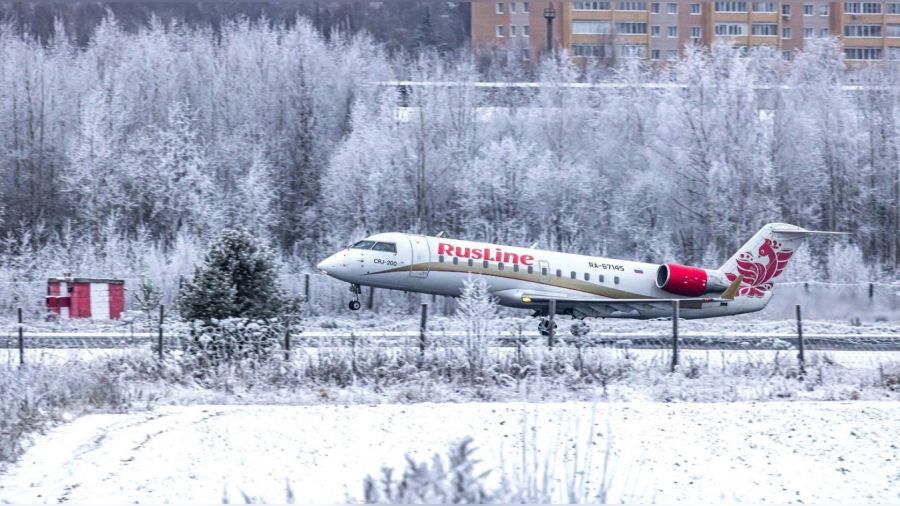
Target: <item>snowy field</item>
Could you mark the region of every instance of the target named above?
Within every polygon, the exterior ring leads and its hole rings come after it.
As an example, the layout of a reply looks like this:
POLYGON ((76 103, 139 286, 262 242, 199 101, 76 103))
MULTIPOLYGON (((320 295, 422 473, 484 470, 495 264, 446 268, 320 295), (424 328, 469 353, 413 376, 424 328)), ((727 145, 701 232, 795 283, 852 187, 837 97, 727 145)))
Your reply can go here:
POLYGON ((859 402, 841 403, 772 402, 716 404, 469 403, 465 404, 165 407, 143 413, 87 415, 39 437, 33 447, 0 478, 0 499, 7 502, 28 503, 194 502, 213 503, 251 499, 284 503, 289 486, 297 502, 333 503, 360 499, 366 474, 378 475, 382 465, 402 469, 406 453, 423 462, 465 436, 473 436, 479 470, 489 471, 489 484, 504 478, 518 484, 549 472, 553 500, 566 501, 571 497, 593 498, 604 482, 609 501, 654 502, 897 503, 900 499, 900 444, 895 436, 900 414, 899 402, 859 402), (610 457, 605 478, 603 454, 609 448, 610 457))

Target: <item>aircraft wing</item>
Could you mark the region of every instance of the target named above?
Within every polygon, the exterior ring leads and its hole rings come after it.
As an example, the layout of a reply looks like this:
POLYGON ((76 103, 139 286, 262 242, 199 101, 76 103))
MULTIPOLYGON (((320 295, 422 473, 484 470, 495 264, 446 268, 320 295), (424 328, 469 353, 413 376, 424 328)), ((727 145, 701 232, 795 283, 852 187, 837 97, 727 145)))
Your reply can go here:
POLYGON ((726 304, 734 300, 735 295, 742 281, 742 276, 738 276, 724 292, 719 297, 673 298, 652 298, 616 299, 596 297, 576 297, 564 294, 533 292, 514 290, 503 295, 516 297, 524 304, 533 304, 541 306, 548 304, 551 300, 556 301, 558 311, 562 309, 570 309, 579 316, 588 317, 599 317, 632 315, 638 317, 648 313, 657 314, 671 310, 673 302, 677 300, 683 309, 702 309, 704 304, 726 304))

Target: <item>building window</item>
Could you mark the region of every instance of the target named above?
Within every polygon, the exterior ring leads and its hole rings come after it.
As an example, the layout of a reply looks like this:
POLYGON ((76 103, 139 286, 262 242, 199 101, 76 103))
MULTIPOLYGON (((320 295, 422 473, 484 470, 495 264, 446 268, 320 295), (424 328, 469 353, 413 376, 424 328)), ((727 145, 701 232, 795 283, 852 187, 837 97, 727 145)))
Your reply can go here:
POLYGON ((900 47, 888 47, 887 50, 887 57, 889 60, 896 61, 900 61, 900 47))
POLYGON ((773 23, 752 23, 751 30, 752 35, 761 36, 777 36, 777 24, 773 23))
POLYGON ((525 13, 529 13, 529 2, 525 1, 527 2, 523 2, 522 8, 522 12, 525 13))
POLYGON ((829 14, 829 5, 827 4, 822 4, 824 5, 820 5, 820 16, 828 16, 829 14))
POLYGON ((647 11, 647 2, 643 1, 626 1, 620 0, 617 5, 619 10, 628 11, 647 11))
POLYGON ((584 20, 572 20, 572 34, 609 34, 611 31, 611 25, 610 21, 590 20, 592 21, 584 20))
POLYGON ((504 26, 502 25, 497 25, 496 28, 496 37, 504 37, 504 26))
POLYGON ((820 31, 820 37, 824 38, 830 36, 830 30, 827 28, 822 28, 820 31))
POLYGON ((647 44, 623 44, 616 47, 617 55, 622 58, 647 58, 647 44))
POLYGON ((659 37, 660 35, 660 31, 661 27, 657 25, 653 25, 655 26, 651 26, 651 37, 659 37))
POLYGON ((676 49, 668 49, 667 52, 667 60, 672 61, 674 61, 678 59, 678 50, 676 49))
POLYGON ((527 25, 523 25, 521 28, 522 36, 525 37, 529 37, 529 26, 527 25))
POLYGON ((678 36, 677 31, 677 26, 671 26, 667 27, 667 36, 670 38, 676 37, 678 36))
POLYGON ((651 3, 651 13, 658 14, 660 13, 660 4, 657 2, 653 2, 655 3, 651 3))
POLYGON ((803 4, 802 9, 803 7, 803 16, 813 16, 814 14, 814 5, 812 4, 803 4))
POLYGON ((742 36, 747 34, 747 23, 716 23, 714 26, 714 34, 720 36, 742 36))
MULTIPOLYGON (((890 14, 900 14, 900 3, 888 3, 887 6, 887 13, 890 14)), ((889 50, 892 49, 896 49, 894 48, 889 48, 889 50)))
POLYGON ((517 26, 515 25, 511 25, 510 28, 510 37, 515 37, 517 33, 517 26))
POLYGON ((896 38, 900 37, 900 24, 886 24, 886 36, 890 38, 896 38))
POLYGON ((510 13, 516 13, 516 2, 510 2, 510 13))
POLYGON ((776 12, 776 2, 767 2, 752 2, 752 8, 754 12, 761 12, 772 13, 776 12))
POLYGON ((845 49, 845 58, 851 60, 877 60, 881 59, 881 47, 850 47, 845 49))
POLYGON ((653 49, 651 52, 651 58, 654 60, 658 60, 660 59, 661 51, 658 49, 653 49))
POLYGON ((784 27, 782 30, 782 38, 785 39, 791 39, 792 37, 792 28, 788 27, 784 27))
POLYGON ((747 2, 743 1, 718 1, 714 3, 714 8, 716 12, 747 12, 747 2))
POLYGON ((783 4, 782 7, 782 15, 786 17, 790 17, 791 13, 791 5, 789 4, 783 4))
POLYGON ((881 37, 882 33, 882 25, 845 25, 844 30, 844 35, 847 37, 881 37))
POLYGON ((572 1, 572 10, 579 11, 591 11, 610 10, 610 1, 572 1))
POLYGON ((497 2, 496 5, 496 13, 499 14, 503 14, 504 12, 504 6, 503 2, 497 2))
POLYGON ((786 50, 782 51, 782 57, 784 61, 792 61, 793 59, 793 52, 789 50, 786 50))
POLYGON ((678 3, 673 3, 669 2, 671 3, 667 3, 667 13, 672 15, 677 14, 678 3))
POLYGON ((814 36, 814 29, 812 28, 804 28, 804 39, 812 39, 814 36))
POLYGON ((617 22, 616 27, 617 33, 622 34, 647 34, 647 23, 637 22, 617 22))
POLYGON ((697 39, 701 38, 702 32, 701 27, 699 26, 692 26, 691 29, 691 38, 697 39))
POLYGON ((572 47, 573 56, 589 58, 606 58, 606 46, 593 44, 573 44, 572 47))
POLYGON ((880 14, 882 5, 881 2, 844 2, 844 12, 854 14, 880 14))
POLYGON ((690 14, 693 15, 700 15, 701 13, 701 7, 700 3, 694 3, 690 4, 690 14))

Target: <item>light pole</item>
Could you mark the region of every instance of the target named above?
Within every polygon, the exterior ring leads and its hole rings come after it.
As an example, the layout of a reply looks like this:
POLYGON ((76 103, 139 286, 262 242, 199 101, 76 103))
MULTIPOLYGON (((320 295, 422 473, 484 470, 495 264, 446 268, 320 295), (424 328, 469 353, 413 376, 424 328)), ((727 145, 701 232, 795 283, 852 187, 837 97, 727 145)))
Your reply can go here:
POLYGON ((552 35, 552 24, 553 20, 556 16, 556 11, 551 2, 550 6, 544 9, 544 16, 547 21, 547 50, 552 53, 553 48, 552 35))

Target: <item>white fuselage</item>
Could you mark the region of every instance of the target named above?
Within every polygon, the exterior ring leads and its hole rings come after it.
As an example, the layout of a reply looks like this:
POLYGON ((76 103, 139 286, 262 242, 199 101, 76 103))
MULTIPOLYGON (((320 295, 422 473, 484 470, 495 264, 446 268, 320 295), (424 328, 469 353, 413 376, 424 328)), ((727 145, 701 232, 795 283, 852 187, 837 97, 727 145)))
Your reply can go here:
MULTIPOLYGON (((522 302, 521 292, 533 293, 557 300, 557 313, 567 313, 566 298, 627 299, 676 299, 685 298, 658 288, 656 282, 657 264, 614 259, 402 233, 383 233, 368 237, 360 246, 341 250, 320 263, 319 269, 337 279, 359 285, 448 296, 459 296, 466 280, 482 275, 491 292, 504 306, 546 311, 546 305, 522 302), (377 244, 374 248, 365 242, 377 244)), ((739 297, 725 304, 711 304, 698 309, 684 309, 681 313, 683 318, 702 318, 731 315, 761 310, 772 295, 768 292, 764 298, 739 297)), ((621 318, 651 318, 671 316, 670 310, 652 306, 637 306, 631 311, 611 310, 593 316, 621 318)))

